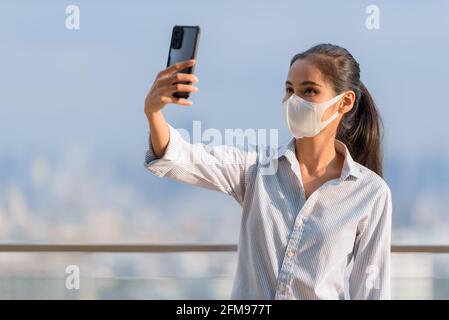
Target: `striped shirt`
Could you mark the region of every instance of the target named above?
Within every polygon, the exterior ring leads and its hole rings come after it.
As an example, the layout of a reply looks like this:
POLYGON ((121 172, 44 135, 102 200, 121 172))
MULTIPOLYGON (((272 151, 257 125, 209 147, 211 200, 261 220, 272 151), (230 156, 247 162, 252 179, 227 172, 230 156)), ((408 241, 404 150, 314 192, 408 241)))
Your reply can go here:
POLYGON ((341 177, 327 181, 306 198, 302 183, 299 165, 295 152, 295 138, 275 149, 269 157, 263 157, 260 148, 233 147, 224 145, 212 146, 201 143, 190 143, 183 139, 179 132, 169 125, 170 139, 164 155, 157 160, 152 149, 150 136, 149 147, 145 159, 145 167, 158 177, 167 177, 193 185, 223 192, 232 196, 242 207, 241 223, 239 237, 237 270, 233 283, 231 299, 344 299, 348 297, 352 299, 390 299, 390 247, 392 211, 391 192, 385 181, 374 172, 353 160, 345 144, 336 139, 335 144, 336 151, 345 157, 341 177), (277 169, 269 173, 268 167, 277 169))

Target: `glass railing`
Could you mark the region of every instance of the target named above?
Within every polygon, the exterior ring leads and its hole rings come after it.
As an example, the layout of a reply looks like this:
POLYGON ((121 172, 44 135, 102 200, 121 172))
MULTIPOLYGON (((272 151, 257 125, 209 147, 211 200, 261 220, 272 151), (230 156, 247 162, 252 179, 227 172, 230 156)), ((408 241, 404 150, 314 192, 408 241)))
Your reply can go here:
MULTIPOLYGON (((0 244, 0 299, 229 299, 236 267, 236 245, 177 244, 168 245, 98 244, 0 244)), ((392 299, 449 299, 449 246, 402 246, 392 246, 392 299)))

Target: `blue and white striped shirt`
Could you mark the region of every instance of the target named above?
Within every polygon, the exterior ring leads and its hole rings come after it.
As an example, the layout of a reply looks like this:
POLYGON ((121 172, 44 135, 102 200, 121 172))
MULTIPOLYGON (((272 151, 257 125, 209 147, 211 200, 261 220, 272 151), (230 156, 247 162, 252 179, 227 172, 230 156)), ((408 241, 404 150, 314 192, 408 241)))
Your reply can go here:
POLYGON ((231 299, 345 299, 345 284, 351 299, 390 299, 390 250, 392 207, 391 192, 385 181, 373 171, 354 161, 344 143, 335 139, 336 151, 345 156, 341 177, 325 182, 306 199, 302 183, 299 165, 295 152, 295 139, 280 147, 270 157, 261 157, 261 150, 226 146, 211 146, 200 143, 191 144, 184 140, 178 131, 169 125, 170 139, 164 155, 157 160, 150 144, 145 159, 145 167, 155 175, 170 178, 193 185, 227 193, 236 199, 243 208, 239 238, 237 271, 233 284, 231 299), (270 165, 277 169, 271 174, 267 174, 266 168, 270 165), (344 281, 346 270, 350 271, 348 281, 344 281))

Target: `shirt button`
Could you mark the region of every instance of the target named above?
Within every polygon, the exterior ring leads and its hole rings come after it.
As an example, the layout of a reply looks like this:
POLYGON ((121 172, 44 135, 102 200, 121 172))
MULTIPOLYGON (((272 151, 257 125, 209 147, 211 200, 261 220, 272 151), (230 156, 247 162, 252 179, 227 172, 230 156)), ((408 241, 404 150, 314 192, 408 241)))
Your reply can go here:
POLYGON ((294 254, 293 251, 288 251, 287 254, 287 255, 290 259, 294 254))

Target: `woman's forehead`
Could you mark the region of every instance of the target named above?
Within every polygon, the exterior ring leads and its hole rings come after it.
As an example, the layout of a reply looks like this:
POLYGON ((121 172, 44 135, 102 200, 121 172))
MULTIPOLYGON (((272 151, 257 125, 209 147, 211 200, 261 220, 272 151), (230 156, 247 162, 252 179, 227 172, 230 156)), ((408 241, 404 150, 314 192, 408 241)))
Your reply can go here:
POLYGON ((290 68, 288 74, 288 81, 294 84, 299 84, 306 81, 311 81, 320 84, 325 85, 326 81, 322 73, 310 59, 297 59, 290 68))

